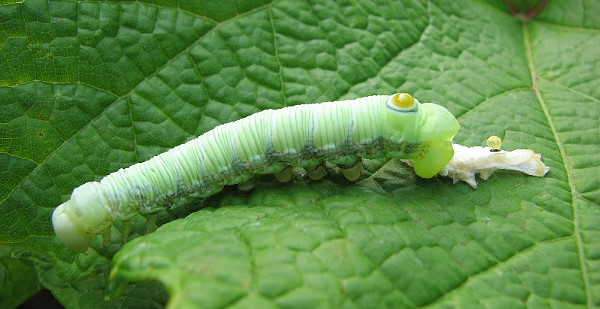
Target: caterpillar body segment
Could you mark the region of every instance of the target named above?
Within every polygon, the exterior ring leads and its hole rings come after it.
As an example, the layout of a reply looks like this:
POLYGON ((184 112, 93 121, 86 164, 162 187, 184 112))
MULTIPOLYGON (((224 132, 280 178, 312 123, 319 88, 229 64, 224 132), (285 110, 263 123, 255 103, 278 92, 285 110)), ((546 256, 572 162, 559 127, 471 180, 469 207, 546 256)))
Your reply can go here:
POLYGON ((349 168, 342 173, 349 179, 354 180, 360 176, 359 158, 393 158, 412 159, 417 175, 428 178, 438 173, 454 155, 451 142, 460 125, 449 111, 435 104, 422 104, 408 94, 401 93, 390 96, 371 96, 353 100, 301 105, 275 110, 266 110, 237 121, 221 125, 195 139, 154 157, 149 160, 112 173, 98 182, 89 182, 75 189, 70 199, 56 208, 52 219, 55 232, 64 244, 75 251, 83 252, 90 246, 96 235, 105 232, 116 220, 127 220, 137 213, 153 213, 185 196, 210 196, 220 191, 226 185, 245 183, 255 174, 277 174, 284 182, 291 179, 289 166, 305 168, 311 178, 318 179, 324 176, 323 160, 349 168))

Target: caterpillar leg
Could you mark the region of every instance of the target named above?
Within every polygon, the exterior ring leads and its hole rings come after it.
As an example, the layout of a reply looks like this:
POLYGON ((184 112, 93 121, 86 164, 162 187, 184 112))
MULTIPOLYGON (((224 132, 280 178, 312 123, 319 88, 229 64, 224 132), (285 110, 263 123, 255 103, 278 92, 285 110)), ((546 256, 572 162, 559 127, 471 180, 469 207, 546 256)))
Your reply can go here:
POLYGON ((286 183, 290 181, 292 179, 293 175, 293 171, 291 167, 292 166, 288 166, 279 172, 274 175, 277 180, 282 183, 286 183))
POLYGON ((127 242, 129 234, 130 234, 131 230, 131 221, 129 220, 124 220, 122 224, 122 244, 124 244, 127 242))
POLYGON ((355 164, 349 167, 344 167, 340 166, 340 170, 343 175, 347 180, 351 181, 355 181, 359 179, 362 171, 362 160, 359 158, 355 164))
POLYGON ((110 227, 109 228, 102 232, 103 242, 103 247, 107 247, 110 243, 111 230, 110 227))
POLYGON ((237 185, 239 191, 243 192, 247 192, 251 190, 255 187, 255 183, 253 178, 250 178, 250 179, 237 185))
POLYGON ((323 165, 323 163, 321 163, 315 168, 311 170, 307 170, 307 174, 310 179, 313 180, 319 180, 323 178, 326 174, 326 171, 323 165))
POLYGON ((155 213, 151 213, 147 215, 146 229, 146 233, 149 233, 155 230, 156 228, 157 214, 155 213))

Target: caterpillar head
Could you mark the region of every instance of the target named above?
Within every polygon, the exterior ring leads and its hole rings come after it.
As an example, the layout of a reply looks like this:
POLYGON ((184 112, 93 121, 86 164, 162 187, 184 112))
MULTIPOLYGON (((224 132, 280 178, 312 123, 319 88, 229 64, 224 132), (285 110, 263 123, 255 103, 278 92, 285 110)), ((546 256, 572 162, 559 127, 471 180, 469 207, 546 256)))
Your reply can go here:
POLYGON ((84 252, 92 243, 99 228, 103 230, 109 221, 108 218, 110 212, 105 209, 108 202, 102 192, 100 183, 96 182, 88 182, 75 189, 71 195, 71 199, 57 207, 54 211, 52 217, 53 228, 60 240, 69 248, 77 252, 84 252))
POLYGON ((460 126, 454 116, 445 108, 439 105, 430 103, 421 104, 418 100, 406 93, 398 93, 389 97, 386 104, 387 115, 390 131, 391 138, 397 141, 406 141, 411 143, 420 144, 419 151, 415 156, 413 162, 416 174, 424 178, 428 178, 432 177, 440 171, 451 159, 454 153, 452 146, 452 139, 459 130, 460 126))

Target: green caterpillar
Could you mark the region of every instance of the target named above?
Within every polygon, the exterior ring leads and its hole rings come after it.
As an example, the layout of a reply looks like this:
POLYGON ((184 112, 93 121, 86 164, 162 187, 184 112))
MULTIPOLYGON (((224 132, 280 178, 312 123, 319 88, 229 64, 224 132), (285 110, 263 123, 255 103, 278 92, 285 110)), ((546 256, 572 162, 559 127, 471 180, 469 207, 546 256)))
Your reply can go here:
POLYGON ((83 252, 90 246, 96 235, 110 230, 111 224, 118 220, 126 220, 138 213, 153 213, 186 195, 209 196, 220 191, 226 185, 239 184, 248 180, 255 174, 275 173, 278 180, 287 181, 292 177, 290 166, 305 168, 312 179, 319 179, 324 175, 323 160, 340 165, 345 176, 351 180, 357 179, 361 173, 360 158, 400 158, 413 160, 416 175, 426 178, 435 176, 453 157, 452 138, 459 129, 459 124, 451 113, 443 107, 430 103, 422 104, 407 93, 398 93, 391 96, 378 95, 351 100, 293 106, 277 110, 266 110, 237 121, 219 126, 197 138, 143 162, 110 174, 98 182, 88 182, 75 189, 70 199, 56 208, 52 217, 55 232, 64 244, 75 251, 83 252))

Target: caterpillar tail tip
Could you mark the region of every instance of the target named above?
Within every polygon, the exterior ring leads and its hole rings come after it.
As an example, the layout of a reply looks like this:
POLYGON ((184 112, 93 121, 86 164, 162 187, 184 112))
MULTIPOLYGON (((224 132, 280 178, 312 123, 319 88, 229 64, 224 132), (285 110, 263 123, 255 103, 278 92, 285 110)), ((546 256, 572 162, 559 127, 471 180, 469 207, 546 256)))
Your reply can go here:
POLYGON ((67 212, 64 211, 68 202, 66 202, 58 206, 54 211, 52 217, 53 228, 56 234, 63 244, 72 250, 80 253, 86 251, 87 248, 90 247, 94 239, 94 235, 91 235, 85 232, 72 221, 67 212))

